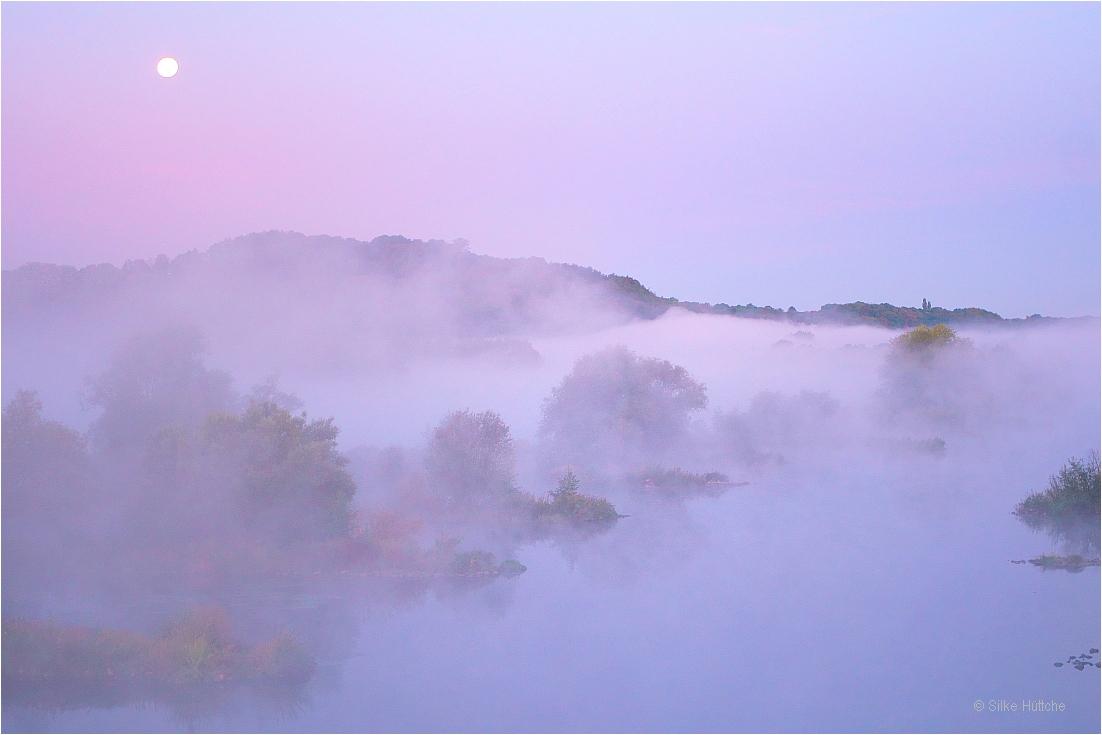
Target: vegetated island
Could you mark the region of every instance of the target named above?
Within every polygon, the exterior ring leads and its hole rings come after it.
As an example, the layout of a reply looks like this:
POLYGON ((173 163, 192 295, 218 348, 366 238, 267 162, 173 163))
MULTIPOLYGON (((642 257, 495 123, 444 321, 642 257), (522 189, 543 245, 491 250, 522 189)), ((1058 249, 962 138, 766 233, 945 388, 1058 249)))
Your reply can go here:
MULTIPOLYGON (((260 599, 276 587, 292 597, 331 597, 337 589, 341 600, 408 600, 431 590, 448 595, 525 573, 525 565, 478 548, 462 549, 453 529, 481 525, 482 531, 534 540, 606 531, 621 517, 609 501, 580 492, 578 479, 569 469, 554 492, 540 500, 514 486, 515 455, 509 429, 495 412, 452 411, 433 432, 427 470, 417 481, 442 532, 427 549, 417 541, 422 519, 416 511, 354 507, 357 485, 335 443, 340 429, 329 419, 311 419, 288 408, 301 401, 270 383, 256 386, 247 398, 233 393, 230 374, 203 366, 201 339, 190 329, 169 330, 135 337, 121 347, 107 371, 88 380, 88 402, 104 409, 86 435, 42 416, 42 403, 33 391, 19 390, 2 411, 4 601, 31 601, 45 589, 72 596, 94 579, 115 598, 162 595, 182 601, 260 599)), ((286 632, 256 647, 232 639, 228 616, 219 610, 193 610, 170 622, 159 637, 121 628, 66 627, 20 615, 3 621, 3 703, 52 711, 160 702, 187 719, 214 711, 228 699, 257 689, 279 707, 296 702, 315 671, 310 644, 286 632)))
POLYGON ((1082 572, 1087 567, 1102 565, 1100 558, 1087 559, 1080 555, 1072 554, 1064 556, 1056 554, 1044 554, 1029 560, 1012 560, 1011 564, 1022 564, 1029 563, 1046 571, 1062 570, 1074 573, 1082 572))
MULTIPOLYGON (((1088 556, 1070 553, 1066 555, 1044 554, 1028 561, 1032 564, 1046 570, 1062 569, 1071 572, 1078 572, 1087 567, 1100 565, 1099 557, 1090 558, 1090 554, 1098 554, 1100 542, 1100 497, 1102 493, 1102 478, 1099 453, 1093 450, 1083 459, 1070 458, 1055 476, 1050 478, 1048 487, 1044 491, 1032 493, 1017 505, 1013 514, 1032 529, 1047 533, 1051 539, 1075 550, 1086 552, 1088 556)), ((1025 563, 1024 559, 1012 563, 1025 563)))
POLYGON ((747 486, 749 482, 732 482, 727 474, 717 472, 695 473, 678 467, 666 468, 660 465, 652 465, 641 470, 627 474, 624 479, 629 486, 640 491, 675 497, 690 495, 703 495, 718 496, 731 487, 747 486))
POLYGON ((213 607, 183 612, 167 623, 160 634, 152 637, 128 630, 61 626, 48 622, 14 619, 3 621, 2 634, 4 657, 2 674, 4 702, 52 712, 158 703, 170 707, 178 718, 188 720, 215 712, 227 697, 247 694, 287 707, 304 700, 304 690, 317 668, 314 658, 305 652, 293 633, 283 630, 268 642, 252 646, 233 639, 226 611, 213 607))

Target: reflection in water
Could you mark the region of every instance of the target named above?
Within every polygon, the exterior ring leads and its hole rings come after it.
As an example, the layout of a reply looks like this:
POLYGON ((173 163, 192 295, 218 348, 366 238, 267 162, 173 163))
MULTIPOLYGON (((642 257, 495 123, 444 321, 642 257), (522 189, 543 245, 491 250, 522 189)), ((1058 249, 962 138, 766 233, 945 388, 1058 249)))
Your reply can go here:
MULTIPOLYGON (((1097 554, 1100 547, 1100 499, 1102 495, 1102 476, 1099 453, 1092 450, 1083 460, 1072 458, 1051 478, 1045 491, 1033 493, 1019 503, 1014 512, 1018 518, 1032 529, 1043 531, 1052 539, 1070 551, 1080 551, 1087 554, 1097 554)), ((1062 557, 1051 555, 1040 558, 1046 560, 1040 565, 1048 568, 1068 568, 1062 557)), ((1084 565, 1079 555, 1072 555, 1076 559, 1069 566, 1080 567, 1084 565)))
MULTIPOLYGON (((1086 567, 1100 566, 1100 559, 1087 559, 1079 555, 1071 554, 1066 556, 1047 554, 1028 560, 1029 563, 1045 571, 1062 570, 1072 573, 1081 573, 1086 567)), ((1027 560, 1012 560, 1011 564, 1026 564, 1027 560)))
MULTIPOLYGON (((20 395, 4 412, 4 720, 6 729, 104 730, 177 728, 328 731, 978 730, 971 702, 993 696, 1060 696, 1070 708, 1050 729, 1090 729, 1097 725, 1097 689, 1076 689, 1083 676, 1054 679, 1052 661, 1096 628, 1098 579, 1092 556, 1037 556, 1076 574, 1025 574, 1005 562, 1036 552, 1034 537, 1006 511, 1065 457, 1097 440, 1095 375, 1074 382, 1080 394, 1020 390, 1013 359, 993 358, 982 344, 918 358, 896 356, 877 393, 841 402, 820 392, 760 394, 747 405, 692 423, 689 411, 670 417, 660 391, 643 407, 607 401, 585 408, 584 395, 559 403, 551 452, 538 442, 513 444, 509 428, 495 412, 446 411, 421 446, 336 452, 336 425, 291 413, 292 398, 270 386, 247 401, 191 412, 173 404, 221 402, 224 382, 169 340, 158 344, 173 359, 124 361, 96 385, 111 392, 112 420, 83 436, 45 418, 32 395, 20 395), (171 367, 192 392, 121 389, 149 362, 171 367), (598 419, 611 435, 592 446, 570 406, 598 419), (640 435, 634 421, 669 421, 640 435), (938 377, 966 367, 960 381, 938 377), (978 374, 986 394, 969 393, 978 374)), ((575 386, 634 384, 645 370, 674 371, 618 350, 593 363, 575 386)), ((673 386, 695 386, 678 372, 673 386)))

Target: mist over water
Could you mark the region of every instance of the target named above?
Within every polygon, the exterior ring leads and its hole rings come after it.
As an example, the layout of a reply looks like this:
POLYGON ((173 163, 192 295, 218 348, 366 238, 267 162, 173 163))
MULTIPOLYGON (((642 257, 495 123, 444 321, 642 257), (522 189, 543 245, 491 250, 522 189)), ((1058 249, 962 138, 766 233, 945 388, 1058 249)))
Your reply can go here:
POLYGON ((224 611, 241 646, 258 646, 287 629, 316 666, 304 682, 271 695, 231 692, 218 706, 190 709, 157 697, 56 711, 4 697, 3 725, 6 730, 535 731, 1096 731, 1099 727, 1099 670, 1052 666, 1098 645, 1099 567, 1053 572, 1009 563, 1049 552, 1099 554, 1029 530, 1011 512, 1066 462, 1100 446, 1100 334, 1097 321, 958 332, 959 340, 918 357, 902 351, 894 331, 868 326, 811 326, 670 310, 654 319, 633 316, 591 283, 533 267, 450 302, 431 298, 460 281, 430 260, 427 271, 369 274, 353 288, 337 267, 302 276, 291 296, 262 298, 293 281, 257 276, 221 283, 189 274, 90 311, 4 310, 4 405, 13 407, 17 389, 38 390, 42 416, 23 421, 71 448, 71 464, 33 454, 48 480, 72 493, 21 510, 5 433, 4 616, 139 631, 151 637, 179 611, 213 604, 224 611), (239 488, 274 488, 294 471, 330 494, 326 513, 290 494, 266 505, 240 506, 239 488), (257 459, 274 436, 296 436, 304 459, 271 467, 257 459), (563 508, 598 508, 577 498, 606 498, 621 518, 580 522, 563 508), (1060 712, 990 711, 991 700, 1063 702, 1060 712), (523 308, 494 312, 486 304, 513 303, 517 292, 541 293, 523 308), (580 494, 562 493, 565 469, 576 472, 580 494), (144 386, 131 405, 118 404, 136 380, 144 386), (345 508, 341 500, 346 475, 356 487, 345 508))

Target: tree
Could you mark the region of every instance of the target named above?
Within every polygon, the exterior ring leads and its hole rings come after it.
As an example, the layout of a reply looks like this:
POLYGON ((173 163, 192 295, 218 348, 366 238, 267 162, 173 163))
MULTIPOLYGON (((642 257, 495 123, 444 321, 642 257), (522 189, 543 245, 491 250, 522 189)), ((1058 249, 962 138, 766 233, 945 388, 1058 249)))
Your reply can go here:
POLYGON ((26 595, 32 595, 42 588, 44 579, 69 574, 75 563, 87 558, 83 534, 94 509, 90 478, 91 470, 83 436, 59 423, 43 419, 41 402, 33 391, 20 390, 2 411, 2 515, 3 591, 14 607, 26 595))
POLYGON ((895 338, 891 342, 895 355, 920 356, 928 357, 939 349, 962 341, 953 329, 944 324, 939 324, 932 326, 919 326, 895 338))
POLYGON ((552 497, 556 499, 565 496, 573 495, 578 493, 580 485, 580 481, 574 473, 572 469, 568 468, 564 476, 560 479, 556 490, 551 493, 552 497))
POLYGON ((464 503, 476 503, 504 496, 514 491, 516 461, 514 444, 509 427, 496 412, 490 411, 475 414, 466 409, 449 413, 434 431, 430 440, 426 462, 430 476, 449 501, 464 503))
POLYGON ((893 339, 882 371, 882 384, 879 393, 887 420, 896 421, 906 416, 923 421, 933 421, 939 424, 963 422, 971 414, 987 411, 990 393, 982 375, 982 356, 969 339, 959 337, 956 332, 945 324, 918 326, 893 339))
POLYGON ((103 449, 144 449, 145 443, 162 427, 170 425, 198 427, 211 411, 225 411, 233 405, 234 397, 231 390, 232 378, 224 371, 205 369, 202 357, 206 350, 198 331, 190 328, 172 327, 134 337, 117 350, 107 371, 99 376, 87 380, 86 403, 104 409, 90 431, 94 446, 103 449))
POLYGON ((616 520, 620 517, 615 508, 608 500, 579 493, 580 481, 569 467, 564 475, 560 480, 556 490, 550 493, 550 500, 538 500, 534 506, 534 517, 539 520, 557 520, 575 523, 587 523, 591 522, 604 523, 616 520))
POLYGON ((240 415, 215 413, 208 418, 202 430, 203 450, 219 461, 218 469, 232 479, 235 504, 249 525, 281 543, 340 538, 348 535, 352 512, 351 503, 357 487, 345 467, 348 461, 335 450, 339 430, 330 419, 309 421, 305 415, 296 416, 273 403, 253 403, 240 415))
POLYGON ((616 346, 582 357, 544 403, 539 433, 557 459, 573 462, 634 462, 643 456, 662 456, 685 435, 691 413, 703 409, 707 404, 706 388, 681 367, 662 359, 640 357, 623 346, 616 346))
POLYGON ((10 525, 14 539, 16 525, 24 526, 32 522, 47 523, 55 529, 62 520, 80 518, 79 512, 74 513, 86 499, 84 494, 90 469, 84 440, 79 433, 58 422, 42 419, 42 404, 35 392, 21 389, 2 411, 2 476, 4 536, 8 536, 10 525))

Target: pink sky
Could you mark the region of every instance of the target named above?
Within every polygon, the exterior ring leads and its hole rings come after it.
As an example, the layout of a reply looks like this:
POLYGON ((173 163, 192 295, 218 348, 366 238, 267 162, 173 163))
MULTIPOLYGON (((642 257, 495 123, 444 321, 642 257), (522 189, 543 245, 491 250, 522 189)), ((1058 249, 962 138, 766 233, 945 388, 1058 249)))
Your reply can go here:
POLYGON ((369 239, 380 234, 470 240, 473 251, 505 256, 540 256, 633 275, 659 293, 689 299, 817 308, 823 302, 859 300, 988 307, 1006 315, 1099 313, 1100 20, 1098 4, 763 5, 389 4, 4 4, 2 10, 2 238, 5 269, 30 261, 84 264, 178 253, 252 231, 278 229, 369 239), (157 77, 154 64, 164 54, 178 58, 181 73, 168 80, 157 77))

